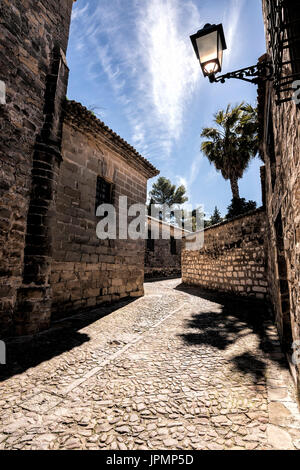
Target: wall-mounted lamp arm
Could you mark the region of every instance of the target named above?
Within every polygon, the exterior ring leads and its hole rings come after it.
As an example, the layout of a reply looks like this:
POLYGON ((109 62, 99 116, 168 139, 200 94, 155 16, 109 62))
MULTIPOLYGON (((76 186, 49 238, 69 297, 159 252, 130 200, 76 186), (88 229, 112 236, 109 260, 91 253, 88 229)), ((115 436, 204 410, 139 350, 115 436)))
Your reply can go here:
POLYGON ((216 77, 214 73, 209 76, 210 83, 225 83, 225 81, 232 78, 241 80, 255 84, 258 84, 260 80, 266 81, 267 80, 274 80, 273 67, 270 62, 262 63, 259 62, 255 65, 219 76, 216 77))

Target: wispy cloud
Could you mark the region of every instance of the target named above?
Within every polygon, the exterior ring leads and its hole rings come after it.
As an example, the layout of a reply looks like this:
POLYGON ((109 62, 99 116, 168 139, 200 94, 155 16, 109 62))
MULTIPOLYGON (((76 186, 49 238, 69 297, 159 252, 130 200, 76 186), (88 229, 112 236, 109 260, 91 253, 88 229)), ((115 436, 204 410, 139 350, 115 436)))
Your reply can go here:
MULTIPOLYGON (((91 0, 82 7, 76 5, 73 14, 72 31, 78 53, 85 59, 88 79, 94 82, 104 80, 109 84, 120 107, 120 111, 126 117, 131 131, 127 138, 144 156, 148 157, 162 168, 167 168, 171 160, 173 150, 184 131, 184 121, 195 92, 199 93, 199 66, 190 43, 189 35, 201 27, 210 16, 198 8, 195 1, 167 0, 148 0, 146 3, 132 0, 130 10, 119 0, 103 0, 99 3, 91 0)), ((228 46, 228 51, 225 55, 225 61, 232 60, 238 49, 235 39, 242 9, 245 0, 230 0, 223 18, 228 46)), ((170 173, 178 183, 186 185, 189 196, 195 182, 198 178, 203 158, 200 153, 195 156, 188 156, 183 175, 177 176, 176 170, 170 173)))
POLYGON ((237 57, 240 52, 240 48, 239 43, 236 39, 236 35, 239 27, 241 14, 245 4, 245 0, 230 0, 230 4, 224 19, 224 23, 226 28, 226 34, 227 50, 224 56, 224 61, 226 65, 229 64, 229 61, 232 61, 237 57))
MULTIPOLYGON (((69 55, 68 59, 71 67, 70 93, 78 93, 85 104, 101 109, 101 117, 161 170, 161 174, 169 178, 177 184, 183 183, 187 188, 188 194, 193 203, 201 199, 209 200, 204 188, 210 186, 222 201, 225 192, 219 188, 219 175, 213 167, 208 170, 200 151, 200 128, 208 123, 216 107, 226 107, 227 101, 236 100, 235 87, 227 87, 228 94, 220 95, 221 87, 213 87, 203 78, 190 41, 189 36, 208 22, 223 22, 228 48, 224 55, 224 73, 249 62, 243 52, 256 51, 258 47, 257 39, 242 36, 243 28, 250 24, 255 33, 262 25, 256 27, 258 11, 252 5, 259 1, 233 0, 82 0, 74 4, 72 19, 69 55), (78 76, 74 77, 74 68, 78 76)), ((259 53, 264 46, 259 45, 259 53)), ((231 195, 228 188, 228 200, 231 195)))
POLYGON ((200 175, 200 173, 203 163, 204 157, 199 153, 192 159, 191 164, 187 163, 185 166, 185 175, 176 175, 175 180, 178 185, 184 185, 186 189, 186 193, 190 203, 195 203, 192 196, 193 192, 193 186, 197 181, 200 175))
POLYGON ((183 3, 176 0, 171 1, 165 0, 149 0, 145 11, 140 12, 137 25, 138 40, 140 47, 140 53, 146 72, 140 83, 142 89, 147 92, 147 97, 152 104, 156 117, 167 131, 172 139, 178 138, 181 132, 183 116, 186 104, 194 89, 198 76, 198 68, 188 40, 188 34, 191 30, 191 25, 187 19, 197 12, 195 5, 189 2, 183 3), (147 79, 145 84, 145 75, 147 79))
POLYGON ((79 18, 83 16, 87 11, 89 7, 89 3, 87 2, 83 7, 79 6, 75 9, 75 8, 73 9, 72 14, 71 20, 74 21, 79 18))
POLYGON ((83 55, 90 51, 87 69, 89 78, 93 80, 105 74, 129 122, 132 132, 131 139, 141 152, 148 154, 150 150, 160 160, 167 160, 171 154, 173 146, 180 137, 183 131, 184 114, 195 89, 199 74, 199 68, 189 41, 189 34, 197 28, 200 22, 199 12, 192 1, 182 2, 178 0, 150 0, 146 3, 133 2, 130 17, 126 11, 115 7, 121 5, 117 0, 109 1, 104 0, 92 13, 88 6, 76 8, 73 14, 73 35, 76 35, 77 49, 83 55))

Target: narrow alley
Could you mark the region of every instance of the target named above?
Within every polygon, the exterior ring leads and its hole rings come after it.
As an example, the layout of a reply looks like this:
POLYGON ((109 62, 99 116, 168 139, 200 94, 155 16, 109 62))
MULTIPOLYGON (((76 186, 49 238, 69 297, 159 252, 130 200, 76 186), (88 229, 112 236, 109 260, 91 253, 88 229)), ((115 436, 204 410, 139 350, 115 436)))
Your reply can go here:
POLYGON ((261 305, 206 293, 184 285, 177 279, 145 284, 145 297, 103 307, 54 323, 51 329, 34 337, 13 339, 8 345, 7 362, 1 385, 0 449, 109 449, 113 450, 152 449, 295 449, 300 448, 300 416, 294 396, 294 387, 281 350, 275 328, 261 305))

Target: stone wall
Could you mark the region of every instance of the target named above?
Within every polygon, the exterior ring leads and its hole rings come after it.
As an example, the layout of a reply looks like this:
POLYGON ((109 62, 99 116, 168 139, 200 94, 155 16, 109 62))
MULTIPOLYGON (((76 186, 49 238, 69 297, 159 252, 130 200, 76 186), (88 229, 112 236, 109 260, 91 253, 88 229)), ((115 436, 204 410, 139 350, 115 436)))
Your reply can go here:
POLYGON ((148 238, 145 243, 145 279, 176 277, 181 277, 181 259, 182 239, 184 234, 184 230, 180 229, 153 217, 148 216, 147 222, 148 228, 148 238))
POLYGON ((267 273, 267 264, 265 247, 266 237, 266 228, 265 213, 261 208, 251 213, 217 225, 204 230, 204 246, 200 250, 194 251, 183 249, 182 256, 182 281, 187 284, 196 285, 205 289, 221 291, 259 299, 266 299, 268 294, 267 273))
POLYGON ((148 248, 146 240, 145 265, 145 279, 158 278, 177 277, 181 277, 181 250, 182 240, 174 240, 174 243, 176 243, 176 254, 171 254, 171 240, 166 240, 161 239, 157 240, 154 240, 153 251, 148 248))
POLYGON ((118 196, 127 196, 128 206, 137 203, 146 203, 147 178, 158 173, 153 167, 140 157, 134 154, 132 148, 127 145, 111 131, 79 104, 69 101, 63 131, 62 162, 59 177, 56 208, 57 212, 57 220, 54 238, 54 247, 51 280, 53 295, 52 311, 55 318, 80 309, 118 300, 127 297, 137 297, 143 295, 144 265, 144 240, 99 240, 96 235, 96 227, 99 220, 95 215, 96 182, 99 175, 113 184, 113 202, 118 213, 118 196))
POLYGON ((64 54, 67 47, 71 11, 73 0, 1 0, 0 5, 0 80, 6 84, 6 104, 0 104, 1 137, 0 144, 0 312, 0 331, 4 334, 13 331, 14 313, 17 296, 17 290, 23 282, 25 236, 27 228, 27 215, 30 202, 31 176, 36 140, 41 134, 48 111, 45 106, 48 79, 53 70, 53 54, 55 49, 64 54))
MULTIPOLYGON (((300 123, 300 109, 293 100, 277 106, 275 93, 271 83, 259 88, 259 99, 262 145, 261 152, 265 162, 266 170, 266 205, 268 225, 268 246, 269 268, 268 274, 271 299, 275 314, 277 327, 284 347, 290 359, 291 358, 293 341, 300 340, 300 267, 300 123)), ((300 6, 295 2, 290 2, 294 22, 298 17, 298 27, 295 22, 295 27, 298 33, 300 22, 300 6)), ((263 8, 266 31, 267 47, 269 58, 271 54, 268 32, 266 1, 263 0, 263 8)), ((300 397, 300 370, 299 365, 292 365, 298 384, 298 391, 300 397)), ((285 49, 283 61, 290 61, 289 49, 285 49)), ((286 65, 283 69, 285 75, 292 73, 290 65, 286 65)), ((283 94, 281 98, 288 98, 292 93, 283 94)), ((298 43, 298 57, 299 55, 299 41, 298 43)))

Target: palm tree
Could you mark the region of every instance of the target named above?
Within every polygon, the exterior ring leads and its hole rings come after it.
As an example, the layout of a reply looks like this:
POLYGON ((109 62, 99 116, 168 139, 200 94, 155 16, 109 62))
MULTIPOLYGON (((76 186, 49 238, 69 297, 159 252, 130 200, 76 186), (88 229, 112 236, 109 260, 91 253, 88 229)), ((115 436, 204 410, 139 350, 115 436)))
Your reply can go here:
POLYGON ((250 161, 258 152, 258 131, 257 110, 249 104, 245 105, 242 103, 234 107, 228 105, 225 111, 222 110, 215 114, 214 121, 218 127, 204 128, 200 136, 207 139, 201 144, 201 149, 210 162, 214 164, 216 168, 226 180, 230 180, 233 199, 240 199, 239 192, 238 179, 242 178, 244 172, 248 166, 250 161))

